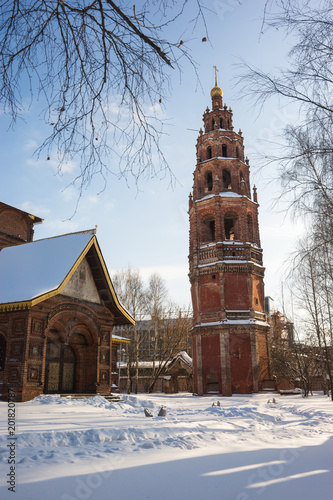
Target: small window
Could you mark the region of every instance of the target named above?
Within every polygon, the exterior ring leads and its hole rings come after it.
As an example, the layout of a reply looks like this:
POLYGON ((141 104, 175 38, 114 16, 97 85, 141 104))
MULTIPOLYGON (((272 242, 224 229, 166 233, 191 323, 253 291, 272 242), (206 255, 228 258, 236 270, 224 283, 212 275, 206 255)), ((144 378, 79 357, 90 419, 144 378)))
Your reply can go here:
POLYGON ((38 321, 34 321, 33 326, 33 330, 36 332, 41 332, 41 322, 38 321))
POLYGON ((210 171, 208 171, 206 175, 206 187, 208 191, 211 191, 213 187, 213 181, 212 172, 210 171))
POLYGON ((21 320, 14 320, 14 329, 17 333, 17 331, 22 331, 22 324, 21 320))
POLYGON ((248 236, 249 242, 253 242, 253 219, 251 213, 247 214, 247 220, 248 232, 248 236))
POLYGON ((239 149, 236 145, 236 149, 235 152, 236 158, 239 158, 239 149))
POLYGON ((220 129, 223 129, 223 120, 224 119, 220 118, 220 129))
POLYGON ((222 157, 227 157, 227 146, 228 145, 224 144, 222 146, 222 157))
POLYGON ((84 268, 81 264, 79 271, 79 278, 81 281, 85 281, 86 279, 86 271, 85 266, 84 268))
POLYGON ((224 220, 224 224, 225 236, 226 240, 234 240, 235 238, 235 232, 236 220, 234 217, 230 216, 226 216, 224 220))
POLYGON ((216 120, 212 119, 212 130, 214 130, 215 126, 215 121, 216 120))
POLYGON ((215 221, 213 217, 209 215, 203 222, 202 228, 201 239, 203 243, 211 242, 215 241, 215 221))
POLYGON ((216 240, 215 239, 215 220, 211 220, 209 223, 210 239, 212 241, 216 240))
POLYGON ((227 169, 223 169, 222 176, 223 184, 223 188, 226 189, 231 189, 231 175, 229 170, 227 169))
POLYGON ((212 150, 210 146, 207 148, 207 159, 211 159, 212 157, 212 150))

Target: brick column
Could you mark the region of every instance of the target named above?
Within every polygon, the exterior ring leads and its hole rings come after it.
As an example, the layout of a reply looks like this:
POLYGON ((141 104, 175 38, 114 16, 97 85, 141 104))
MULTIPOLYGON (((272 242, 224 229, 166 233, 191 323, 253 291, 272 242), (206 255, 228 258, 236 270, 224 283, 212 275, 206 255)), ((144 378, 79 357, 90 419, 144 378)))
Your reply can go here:
POLYGON ((259 390, 259 375, 260 377, 259 370, 258 350, 257 345, 257 336, 255 332, 251 332, 250 334, 251 350, 252 363, 253 377, 253 392, 258 392, 259 390))
POLYGON ((197 391, 198 395, 203 395, 203 384, 202 363, 202 346, 201 335, 197 335, 199 336, 196 336, 196 342, 197 362, 196 370, 197 372, 197 391))
POLYGON ((220 335, 220 351, 221 367, 222 389, 222 395, 227 396, 232 395, 231 380, 230 365, 230 360, 229 337, 229 333, 222 332, 220 335))

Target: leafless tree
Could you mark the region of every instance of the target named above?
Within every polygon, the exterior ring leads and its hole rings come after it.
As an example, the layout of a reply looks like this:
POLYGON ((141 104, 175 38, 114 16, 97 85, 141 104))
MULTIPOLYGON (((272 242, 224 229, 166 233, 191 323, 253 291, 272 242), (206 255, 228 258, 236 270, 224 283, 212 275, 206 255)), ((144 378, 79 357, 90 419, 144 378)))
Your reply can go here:
POLYGON ((271 316, 270 356, 271 370, 275 377, 281 382, 281 378, 287 380, 290 384, 301 387, 304 397, 308 397, 312 390, 314 380, 319 377, 324 383, 325 379, 325 371, 323 367, 321 352, 310 337, 305 340, 300 341, 299 335, 295 332, 293 324, 277 311, 271 316))
POLYGON ((169 174, 169 180, 174 179, 159 145, 164 123, 159 116, 159 108, 166 101, 170 88, 170 70, 180 67, 181 59, 186 59, 197 70, 189 51, 187 30, 180 21, 186 9, 191 10, 190 31, 198 28, 202 35, 207 33, 201 0, 184 0, 180 2, 164 0, 141 0, 138 8, 121 0, 74 0, 3 0, 0 7, 0 98, 5 112, 10 114, 14 123, 26 107, 26 100, 43 102, 45 107, 41 115, 52 131, 37 151, 38 156, 43 153, 47 159, 54 158, 58 163, 60 172, 64 162, 73 159, 80 164, 80 172, 73 181, 80 195, 96 175, 101 176, 106 184, 108 175, 138 178, 169 174), (172 25, 180 30, 178 37, 168 31, 172 25))
MULTIPOLYGON (((252 98, 256 104, 263 106, 272 97, 279 97, 279 103, 296 105, 299 114, 297 118, 285 128, 284 145, 275 156, 263 155, 263 162, 274 162, 283 187, 283 195, 289 210, 295 215, 306 219, 308 230, 307 238, 300 244, 293 264, 292 281, 293 292, 298 296, 298 304, 303 310, 302 325, 316 341, 313 351, 316 355, 316 366, 320 365, 323 372, 329 378, 332 388, 332 301, 333 285, 331 264, 333 255, 333 137, 333 10, 330 0, 322 0, 315 2, 308 0, 267 0, 263 31, 267 28, 281 29, 293 36, 294 44, 289 54, 288 66, 276 73, 266 73, 258 68, 247 66, 245 72, 242 76, 243 93, 252 98)), ((298 356, 298 361, 303 361, 312 357, 308 351, 305 355, 298 356)))
POLYGON ((165 283, 159 274, 155 273, 150 276, 147 294, 147 298, 148 310, 153 329, 153 334, 151 339, 152 343, 153 359, 153 367, 152 372, 154 377, 156 369, 156 357, 158 353, 159 332, 159 328, 164 317, 165 307, 167 296, 167 291, 165 283))
POLYGON ((113 278, 113 283, 121 301, 132 315, 136 323, 132 326, 125 326, 125 335, 132 340, 131 344, 127 351, 127 379, 128 383, 127 392, 131 392, 131 383, 132 379, 131 368, 133 364, 135 371, 133 380, 135 394, 138 390, 139 364, 140 345, 144 340, 145 333, 143 336, 138 326, 147 312, 147 303, 145 290, 143 281, 137 269, 128 268, 117 272, 113 278))
POLYGON ((165 370, 168 364, 171 360, 179 351, 184 350, 184 345, 189 336, 192 323, 192 316, 189 311, 182 311, 173 304, 169 304, 168 308, 165 308, 160 318, 158 330, 157 332, 158 340, 155 344, 155 360, 151 376, 151 382, 148 391, 149 393, 153 392, 156 383, 159 377, 165 370))
MULTIPOLYGON (((329 379, 331 390, 333 387, 333 290, 332 243, 323 237, 317 240, 315 247, 312 241, 304 239, 299 250, 293 271, 293 289, 298 299, 299 306, 305 313, 302 319, 303 323, 312 334, 316 341, 317 351, 320 355, 321 365, 325 376, 325 380, 329 379)), ((331 391, 331 397, 333 402, 333 396, 331 391)), ((313 233, 310 234, 312 239, 313 233)))
POLYGON ((279 29, 294 37, 295 43, 290 51, 287 66, 274 74, 246 64, 240 79, 243 96, 250 97, 256 105, 264 106, 271 97, 278 97, 281 106, 288 104, 298 105, 299 116, 285 128, 283 146, 276 155, 268 153, 263 155, 262 163, 275 162, 282 183, 285 200, 289 200, 289 208, 294 209, 296 214, 312 214, 317 212, 318 194, 333 208, 333 171, 332 167, 333 151, 333 108, 332 104, 333 92, 333 12, 330 0, 315 2, 307 0, 269 0, 265 3, 267 8, 263 24, 263 31, 267 28, 279 29))
POLYGON ((164 281, 158 273, 151 274, 147 287, 145 287, 139 271, 129 268, 116 273, 113 278, 113 283, 121 301, 133 316, 136 321, 135 325, 122 327, 121 333, 132 340, 127 352, 127 371, 128 391, 137 393, 140 367, 140 361, 152 363, 149 375, 150 379, 148 389, 149 393, 153 391, 157 380, 171 359, 181 350, 188 350, 191 322, 191 314, 189 310, 185 311, 168 299, 168 292, 164 281))
POLYGON ((289 53, 288 68, 281 69, 277 74, 266 73, 258 68, 246 64, 244 74, 242 75, 244 95, 255 99, 257 104, 262 105, 270 98, 274 96, 280 96, 291 102, 295 101, 306 106, 305 111, 316 109, 325 111, 328 115, 332 115, 331 95, 333 79, 332 72, 332 54, 333 50, 332 41, 333 17, 332 8, 330 0, 322 0, 315 2, 308 0, 266 0, 266 11, 261 31, 272 28, 282 30, 288 35, 294 35, 295 43, 289 53))

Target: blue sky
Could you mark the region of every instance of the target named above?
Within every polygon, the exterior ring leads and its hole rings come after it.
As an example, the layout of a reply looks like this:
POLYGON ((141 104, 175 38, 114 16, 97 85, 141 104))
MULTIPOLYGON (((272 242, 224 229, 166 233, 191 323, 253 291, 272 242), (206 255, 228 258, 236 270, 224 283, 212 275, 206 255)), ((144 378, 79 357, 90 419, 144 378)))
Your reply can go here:
MULTIPOLYGON (((13 129, 8 129, 9 118, 1 114, 1 166, 2 178, 0 190, 1 201, 32 213, 44 219, 44 223, 35 227, 35 239, 86 229, 98 226, 97 235, 105 259, 111 273, 128 266, 139 268, 143 277, 147 279, 152 272, 159 272, 166 281, 170 297, 181 305, 190 304, 190 289, 188 279, 188 196, 192 187, 192 174, 195 168, 195 147, 197 131, 202 126, 202 115, 206 107, 211 105, 210 91, 214 84, 214 64, 219 68, 219 84, 224 92, 224 102, 233 109, 235 130, 242 129, 245 141, 245 152, 250 160, 252 185, 256 184, 258 191, 261 239, 264 255, 266 293, 279 305, 281 297, 281 279, 283 275, 283 263, 292 251, 295 240, 303 227, 299 224, 295 225, 284 213, 272 208, 272 200, 280 194, 279 184, 273 180, 276 171, 269 166, 259 170, 256 159, 258 151, 265 151, 269 146, 264 141, 275 141, 285 124, 297 117, 295 110, 276 101, 270 102, 261 113, 248 101, 242 101, 235 85, 240 59, 269 71, 286 64, 286 55, 290 42, 281 31, 269 31, 260 36, 265 0, 216 0, 206 3, 212 11, 207 14, 210 42, 202 43, 203 29, 199 28, 190 44, 193 57, 198 65, 201 88, 192 69, 185 63, 181 75, 175 71, 172 75, 172 90, 169 100, 159 112, 167 124, 163 145, 165 155, 178 181, 172 190, 167 180, 142 180, 139 193, 133 183, 109 177, 107 189, 99 194, 102 184, 97 178, 84 193, 75 214, 71 219, 78 195, 73 187, 66 188, 76 172, 77 166, 75 160, 58 176, 56 162, 33 158, 33 152, 46 136, 46 127, 39 118, 39 102, 34 102, 13 129)), ((191 16, 186 13, 183 22, 191 16)))

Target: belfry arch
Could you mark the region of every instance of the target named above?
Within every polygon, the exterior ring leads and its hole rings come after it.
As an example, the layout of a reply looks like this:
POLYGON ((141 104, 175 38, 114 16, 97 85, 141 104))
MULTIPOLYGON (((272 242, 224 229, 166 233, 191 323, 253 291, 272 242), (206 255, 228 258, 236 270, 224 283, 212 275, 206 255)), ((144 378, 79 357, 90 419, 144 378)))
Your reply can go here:
POLYGON ((214 242, 215 240, 215 219, 213 215, 206 215, 203 220, 201 226, 201 233, 200 238, 202 243, 207 243, 214 242))

